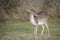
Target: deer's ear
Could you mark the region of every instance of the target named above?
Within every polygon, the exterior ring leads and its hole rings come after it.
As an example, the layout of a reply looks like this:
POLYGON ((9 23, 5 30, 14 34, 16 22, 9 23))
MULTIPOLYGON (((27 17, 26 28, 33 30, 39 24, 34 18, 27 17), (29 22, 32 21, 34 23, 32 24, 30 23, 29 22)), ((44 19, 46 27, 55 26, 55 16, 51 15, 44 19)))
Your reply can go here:
POLYGON ((29 9, 25 9, 28 11, 26 12, 31 12, 31 10, 29 9))

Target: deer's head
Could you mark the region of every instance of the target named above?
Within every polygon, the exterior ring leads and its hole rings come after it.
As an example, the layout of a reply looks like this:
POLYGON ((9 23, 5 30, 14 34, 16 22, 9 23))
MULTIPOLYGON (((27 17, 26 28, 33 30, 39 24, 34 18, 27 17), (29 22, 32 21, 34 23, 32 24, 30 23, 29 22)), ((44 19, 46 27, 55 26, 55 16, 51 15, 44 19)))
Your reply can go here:
POLYGON ((32 15, 37 16, 37 15, 34 9, 27 8, 28 15, 32 15))

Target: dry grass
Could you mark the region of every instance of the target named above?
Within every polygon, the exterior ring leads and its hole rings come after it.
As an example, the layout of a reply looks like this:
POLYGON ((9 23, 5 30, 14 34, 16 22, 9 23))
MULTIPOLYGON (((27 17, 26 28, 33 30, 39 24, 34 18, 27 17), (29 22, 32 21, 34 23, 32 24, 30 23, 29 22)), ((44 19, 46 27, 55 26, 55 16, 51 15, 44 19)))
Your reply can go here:
MULTIPOLYGON (((6 35, 0 40, 35 40, 32 34, 31 33, 27 33, 17 32, 6 32, 6 35)), ((37 40, 47 40, 51 38, 52 37, 49 37, 45 35, 41 37, 39 34, 37 37, 37 40)))
POLYGON ((46 28, 43 36, 40 36, 40 35, 42 28, 40 27, 39 26, 37 38, 35 39, 34 38, 33 34, 32 31, 33 33, 33 28, 30 23, 19 23, 7 24, 6 23, 4 24, 1 23, 0 27, 1 25, 0 32, 0 40, 55 40, 60 40, 60 24, 58 23, 53 22, 49 22, 50 35, 50 38, 47 34, 47 32, 46 28))

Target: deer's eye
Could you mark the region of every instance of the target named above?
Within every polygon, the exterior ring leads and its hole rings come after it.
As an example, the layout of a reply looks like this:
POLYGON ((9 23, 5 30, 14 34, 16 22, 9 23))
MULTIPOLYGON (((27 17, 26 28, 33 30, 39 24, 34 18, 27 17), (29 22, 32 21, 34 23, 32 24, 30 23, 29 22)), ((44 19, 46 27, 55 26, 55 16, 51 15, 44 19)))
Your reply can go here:
POLYGON ((34 15, 34 17, 38 17, 36 16, 34 15))

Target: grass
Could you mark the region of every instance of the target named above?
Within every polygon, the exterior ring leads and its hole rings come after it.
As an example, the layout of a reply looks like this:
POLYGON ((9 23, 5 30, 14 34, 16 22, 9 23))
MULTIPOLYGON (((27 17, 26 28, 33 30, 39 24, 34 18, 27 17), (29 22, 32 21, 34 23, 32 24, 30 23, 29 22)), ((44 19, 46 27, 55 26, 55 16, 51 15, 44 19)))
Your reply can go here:
MULTIPOLYGON (((34 40, 33 38, 32 31, 33 33, 33 28, 31 24, 28 22, 24 22, 26 23, 0 23, 0 40, 34 40)), ((41 25, 38 29, 38 39, 36 40, 60 40, 60 23, 59 25, 60 22, 59 21, 55 22, 49 21, 48 25, 49 23, 49 26, 51 37, 49 37, 47 36, 47 32, 46 28, 44 34, 41 38, 40 35, 42 29, 41 25)))

